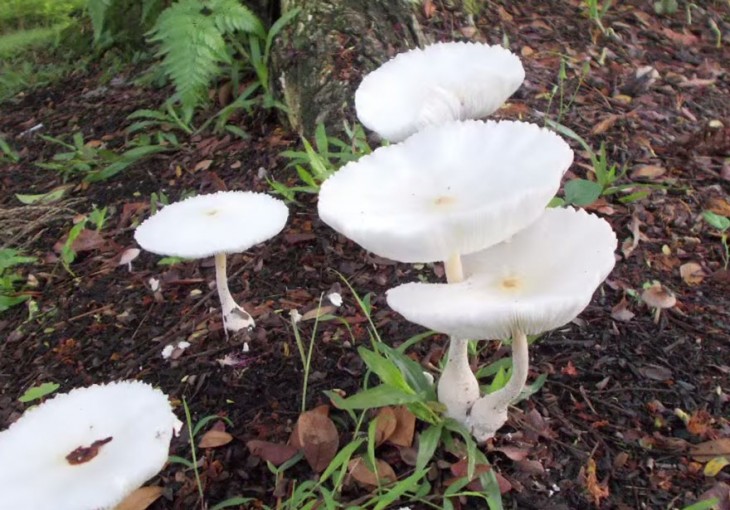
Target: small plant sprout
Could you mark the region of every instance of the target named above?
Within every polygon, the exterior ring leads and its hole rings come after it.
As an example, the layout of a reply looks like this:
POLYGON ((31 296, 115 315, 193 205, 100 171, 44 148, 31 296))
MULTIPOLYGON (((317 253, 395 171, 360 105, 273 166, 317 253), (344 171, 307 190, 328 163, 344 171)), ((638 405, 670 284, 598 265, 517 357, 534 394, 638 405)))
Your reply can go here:
POLYGON ((616 236, 607 222, 582 210, 568 209, 547 209, 539 220, 517 234, 508 241, 463 258, 464 278, 461 282, 448 284, 408 283, 389 290, 387 296, 388 304, 408 320, 455 338, 494 339, 512 338, 512 376, 503 388, 476 400, 468 412, 464 423, 479 442, 488 439, 506 422, 508 405, 518 398, 526 382, 528 371, 528 345, 526 335, 535 335, 561 326, 571 321, 588 305, 595 290, 611 271, 615 262, 616 236))
MULTIPOLYGON (((529 123, 506 121, 497 122, 469 120, 428 127, 399 144, 380 148, 356 162, 348 164, 322 184, 319 199, 319 215, 328 225, 377 255, 401 262, 417 263, 444 262, 447 282, 456 283, 463 279, 461 256, 481 250, 505 240, 538 219, 558 189, 562 175, 572 162, 573 154, 568 145, 556 134, 529 123)), ((447 407, 447 415, 460 421, 465 420, 467 410, 479 395, 477 380, 468 368, 467 337, 452 337, 447 363, 438 385, 439 398, 447 407)))
POLYGON ((364 126, 374 131, 384 139, 394 142, 401 141, 427 126, 442 124, 450 121, 482 118, 496 111, 521 85, 526 74, 518 57, 505 48, 478 43, 449 42, 433 44, 423 49, 416 49, 401 53, 366 76, 356 91, 355 104, 358 117, 364 126))
POLYGON ((167 206, 143 222, 135 231, 135 239, 143 249, 161 255, 181 257, 191 259, 215 256, 216 283, 221 305, 224 330, 234 332, 255 326, 254 318, 235 302, 228 287, 226 269, 226 254, 242 252, 277 235, 284 228, 289 212, 283 202, 265 194, 239 191, 230 191, 192 197, 167 206))
POLYGON ((176 417, 165 394, 147 384, 136 381, 124 381, 105 385, 96 385, 61 394, 30 410, 0 435, 0 458, 8 460, 0 465, 0 485, 3 489, 3 508, 71 510, 86 509, 110 509, 162 469, 168 459, 169 445, 173 434, 179 431, 182 424, 176 417))

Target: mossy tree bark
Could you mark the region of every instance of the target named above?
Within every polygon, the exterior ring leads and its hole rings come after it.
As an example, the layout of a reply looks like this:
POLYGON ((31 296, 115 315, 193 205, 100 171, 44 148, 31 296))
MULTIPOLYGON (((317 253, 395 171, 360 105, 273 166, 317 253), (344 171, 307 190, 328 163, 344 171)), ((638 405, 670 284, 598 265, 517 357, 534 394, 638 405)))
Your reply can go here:
POLYGON ((405 0, 280 0, 278 15, 299 8, 301 12, 276 40, 273 55, 274 74, 289 110, 289 121, 293 128, 305 136, 311 135, 318 123, 324 123, 330 132, 341 132, 344 119, 351 118, 354 111, 354 93, 362 75, 378 66, 397 53, 406 49, 421 46, 425 43, 411 3, 405 0))

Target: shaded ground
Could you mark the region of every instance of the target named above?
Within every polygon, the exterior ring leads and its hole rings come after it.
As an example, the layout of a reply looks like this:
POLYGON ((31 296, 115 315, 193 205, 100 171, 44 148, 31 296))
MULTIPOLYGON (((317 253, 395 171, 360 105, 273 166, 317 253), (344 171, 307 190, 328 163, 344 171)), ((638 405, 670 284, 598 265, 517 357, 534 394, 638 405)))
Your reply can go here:
MULTIPOLYGON (((635 181, 663 185, 641 201, 623 204, 614 195, 589 207, 609 220, 623 243, 616 269, 578 321, 541 339, 532 348, 532 376, 549 373, 544 389, 518 406, 487 456, 513 487, 505 496, 505 508, 681 508, 719 481, 729 481, 727 469, 709 478, 687 452, 687 444, 729 437, 730 345, 730 275, 724 268, 719 234, 700 219, 705 209, 730 216, 730 74, 730 8, 716 1, 695 12, 690 26, 683 12, 660 18, 643 2, 626 2, 610 9, 603 21, 617 36, 606 36, 571 2, 492 3, 471 28, 462 15, 437 1, 425 3, 422 15, 426 31, 434 40, 465 38, 502 44, 522 55, 528 81, 498 116, 542 122, 544 113, 584 135, 596 149, 605 140, 610 160, 626 166, 635 181), (636 296, 654 280, 675 292, 678 304, 657 317, 636 296), (549 100, 562 57, 567 69, 562 85, 566 106, 561 113, 558 94, 549 100), (724 36, 718 49, 710 19, 724 36), (673 410, 681 409, 692 419, 686 424, 673 410), (596 475, 592 486, 589 458, 595 461, 596 475), (584 62, 592 63, 580 81, 584 62)), ((159 106, 166 94, 136 87, 125 77, 103 90, 97 84, 98 72, 92 71, 1 106, 0 131, 22 155, 21 163, 0 166, 2 218, 14 218, 1 238, 45 261, 29 268, 38 285, 31 290, 40 309, 31 319, 22 305, 0 315, 0 425, 9 425, 25 408, 15 399, 33 384, 56 380, 62 389, 123 378, 139 378, 159 386, 178 402, 185 397, 197 419, 216 413, 232 419, 234 442, 206 452, 206 495, 211 503, 236 495, 253 496, 272 504, 274 481, 264 463, 248 454, 244 441, 255 438, 285 442, 300 410, 302 370, 289 321, 289 311, 315 309, 321 294, 338 288, 340 271, 360 294, 373 293, 374 317, 384 340, 396 345, 417 331, 384 306, 384 291, 421 276, 434 280, 442 277, 440 267, 397 265, 373 257, 321 224, 310 196, 291 208, 290 222, 279 237, 229 261, 231 292, 252 311, 258 326, 249 337, 224 338, 216 305, 212 260, 159 267, 156 256, 142 252, 130 271, 116 263, 126 248, 134 247, 133 226, 149 215, 150 194, 164 191, 173 202, 187 190, 203 193, 223 188, 268 191, 267 175, 286 180, 290 174, 278 152, 296 145, 296 136, 281 129, 274 117, 241 118, 250 140, 204 135, 185 142, 182 150, 146 160, 109 181, 77 189, 53 210, 28 209, 15 199, 14 193, 43 193, 62 183, 56 173, 32 165, 49 159, 59 148, 25 131, 42 122, 40 133, 56 136, 82 131, 86 139, 121 146, 131 111, 159 106), (52 247, 69 231, 74 215, 91 212, 92 204, 110 207, 110 218, 97 241, 73 263, 74 279, 60 266, 52 247), (161 359, 164 346, 184 339, 193 345, 174 361, 161 359), (229 354, 241 361, 229 367, 220 362, 229 354), (151 291, 150 277, 161 280, 161 291, 151 291), (195 170, 198 162, 213 159, 210 168, 195 170), (247 340, 252 351, 240 353, 247 340)), ((355 341, 338 321, 318 324, 307 408, 328 402, 322 390, 358 391, 364 371, 354 348, 368 341, 363 318, 348 291, 341 290, 345 302, 335 313, 349 323, 355 341)), ((196 496, 193 476, 172 465, 159 478, 166 493, 151 508, 193 508, 196 496)), ((438 361, 446 339, 438 337, 414 352, 426 368, 438 361)), ((572 176, 585 177, 588 157, 578 150, 572 176)), ((482 362, 508 355, 508 349, 486 346, 482 362)), ((434 469, 435 492, 450 475, 447 464, 434 469)), ((394 450, 384 453, 400 474, 408 469, 394 450)), ((173 443, 173 452, 186 457, 190 450, 182 438, 173 443)), ((307 339, 314 321, 300 324, 307 339)), ((302 466, 295 474, 305 478, 313 475, 302 466)), ((352 498, 363 492, 352 486, 352 498)))

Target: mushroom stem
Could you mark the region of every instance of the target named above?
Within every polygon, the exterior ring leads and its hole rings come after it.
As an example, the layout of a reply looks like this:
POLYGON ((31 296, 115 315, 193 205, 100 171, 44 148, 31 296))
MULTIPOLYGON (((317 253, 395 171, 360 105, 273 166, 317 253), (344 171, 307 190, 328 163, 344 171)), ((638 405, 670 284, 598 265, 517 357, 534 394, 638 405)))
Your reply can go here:
POLYGON ((437 390, 438 400, 446 406, 446 415, 466 425, 467 414, 472 405, 479 397, 479 384, 469 365, 468 358, 468 340, 451 337, 447 361, 438 382, 437 390))
POLYGON ((468 426, 472 429, 472 433, 478 441, 485 441, 493 436, 496 432, 507 420, 507 414, 508 406, 518 398, 526 383, 529 366, 529 358, 527 336, 520 328, 514 327, 512 333, 512 374, 506 385, 501 389, 493 393, 483 396, 474 402, 468 420, 468 426))
POLYGON ((245 328, 251 328, 256 326, 252 316, 236 303, 231 294, 227 284, 226 253, 215 253, 216 285, 220 301, 224 328, 226 335, 231 331, 235 332, 245 328))
MULTIPOLYGON (((465 425, 467 414, 472 405, 479 397, 479 384, 469 365, 468 354, 468 340, 451 337, 447 360, 438 383, 437 392, 439 401, 447 407, 446 415, 465 425)), ((456 251, 444 263, 448 283, 457 283, 463 281, 463 268, 460 254, 456 251)))
POLYGON ((444 263, 445 271, 448 284, 449 283, 456 283, 460 282, 464 279, 462 263, 460 253, 454 252, 444 263))

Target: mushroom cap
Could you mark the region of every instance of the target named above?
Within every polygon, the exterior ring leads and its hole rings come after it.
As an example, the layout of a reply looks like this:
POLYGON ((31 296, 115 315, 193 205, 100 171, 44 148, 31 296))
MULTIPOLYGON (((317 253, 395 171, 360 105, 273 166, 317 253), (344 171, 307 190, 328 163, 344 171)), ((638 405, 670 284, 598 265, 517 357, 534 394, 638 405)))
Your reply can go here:
POLYGON ((494 112, 519 88, 525 77, 525 72, 519 58, 504 47, 480 43, 449 42, 433 44, 422 49, 415 49, 399 54, 366 76, 355 93, 355 104, 358 117, 362 124, 379 134, 383 138, 395 142, 400 141, 429 125, 440 124, 450 121, 484 117, 494 112))
POLYGON ((408 283, 389 290, 387 296, 388 305, 413 323, 459 338, 488 339, 504 339, 510 336, 514 327, 528 334, 536 334, 559 327, 571 321, 588 305, 595 290, 611 271, 615 262, 616 236, 607 221, 584 211, 567 208, 546 210, 541 218, 508 241, 463 258, 464 281, 452 284, 408 283))
POLYGON ((573 161, 573 153, 567 143, 554 133, 533 124, 513 121, 482 121, 470 120, 429 127, 401 143, 380 148, 356 161, 347 164, 322 184, 319 196, 319 216, 331 227, 377 255, 402 262, 431 262, 447 260, 454 253, 464 254, 478 251, 506 239, 536 220, 559 188, 561 177, 573 161))
POLYGON ((161 255, 189 258, 201 258, 220 253, 239 253, 278 234, 284 228, 288 215, 288 209, 283 202, 266 194, 244 191, 228 191, 192 197, 166 206, 137 227, 134 237, 141 247, 148 251, 161 255))
POLYGON ((8 509, 100 510, 112 508, 126 496, 160 471, 167 460, 171 436, 181 425, 174 414, 165 394, 145 383, 134 381, 125 381, 76 389, 66 394, 61 394, 28 411, 0 435, 0 485, 3 489, 0 507, 8 509), (95 443, 98 447, 97 455, 89 454, 86 461, 72 465, 66 457, 77 449, 92 447, 95 443))

